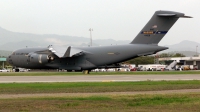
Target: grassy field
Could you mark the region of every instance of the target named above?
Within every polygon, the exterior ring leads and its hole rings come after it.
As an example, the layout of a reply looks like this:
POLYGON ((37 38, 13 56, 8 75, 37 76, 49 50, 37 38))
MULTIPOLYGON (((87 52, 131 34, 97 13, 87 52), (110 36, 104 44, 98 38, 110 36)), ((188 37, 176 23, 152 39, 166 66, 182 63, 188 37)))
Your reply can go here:
POLYGON ((160 94, 154 95, 118 95, 113 96, 111 95, 107 96, 103 96, 71 97, 52 97, 34 98, 30 98, 8 99, 1 99, 0 102, 0 111, 3 112, 11 112, 9 111, 20 112, 34 111, 41 112, 53 112, 57 111, 70 112, 121 112, 142 112, 146 111, 151 112, 199 112, 200 110, 200 93, 195 93, 191 94, 174 94, 158 95, 160 94))
POLYGON ((77 82, 55 83, 14 83, 0 84, 0 112, 28 112, 26 111, 49 112, 61 111, 66 112, 66 111, 75 112, 123 112, 137 112, 141 111, 158 112, 196 112, 200 112, 200 93, 182 93, 158 94, 145 94, 129 95, 125 94, 121 95, 117 94, 107 95, 81 95, 85 93, 114 92, 123 92, 146 91, 158 91, 167 90, 190 89, 200 89, 200 81, 196 80, 192 80, 190 81, 152 81, 130 82, 77 82), (46 95, 41 97, 41 96, 11 97, 15 95, 23 94, 21 95, 32 94, 32 95, 38 93, 72 93, 79 93, 80 95, 59 96, 58 94, 54 94, 54 96, 50 96, 46 95), (4 95, 12 95, 9 97, 1 97, 4 95))
MULTIPOLYGON (((200 74, 200 71, 136 71, 132 72, 133 71, 129 72, 90 72, 89 76, 90 75, 148 75, 152 74, 155 75, 166 74, 164 75, 174 74, 178 75, 179 74, 198 74, 196 75, 200 74)), ((65 75, 85 75, 81 72, 10 72, 6 73, 2 72, 4 73, 0 73, 0 76, 48 76, 59 75, 57 76, 62 75, 62 76, 65 75)))
POLYGON ((167 90, 186 89, 200 89, 200 81, 196 80, 193 80, 189 81, 151 81, 131 82, 75 82, 55 83, 5 83, 0 83, 0 94, 27 94, 32 93, 30 94, 39 93, 88 93, 107 92, 123 92, 142 91, 154 91, 167 90))

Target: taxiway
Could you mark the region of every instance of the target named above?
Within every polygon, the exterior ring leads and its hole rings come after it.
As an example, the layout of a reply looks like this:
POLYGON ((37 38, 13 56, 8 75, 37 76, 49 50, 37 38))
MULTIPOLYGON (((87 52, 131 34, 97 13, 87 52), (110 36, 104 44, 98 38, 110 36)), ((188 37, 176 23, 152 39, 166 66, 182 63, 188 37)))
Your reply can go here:
POLYGON ((88 75, 70 76, 0 76, 0 83, 26 83, 43 82, 111 82, 128 81, 145 81, 150 80, 154 81, 167 80, 200 80, 200 75, 195 75, 187 74, 185 75, 92 75, 88 75))

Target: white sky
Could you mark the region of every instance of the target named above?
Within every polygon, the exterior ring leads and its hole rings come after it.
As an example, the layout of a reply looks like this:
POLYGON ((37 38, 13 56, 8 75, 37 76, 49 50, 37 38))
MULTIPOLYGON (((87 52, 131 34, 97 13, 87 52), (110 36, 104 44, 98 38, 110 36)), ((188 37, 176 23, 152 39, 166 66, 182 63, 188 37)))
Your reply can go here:
POLYGON ((169 45, 181 42, 183 40, 188 40, 200 42, 199 31, 200 33, 200 0, 1 0, 0 7, 0 27, 4 28, 11 31, 18 32, 40 34, 53 34, 75 36, 89 37, 89 28, 93 28, 93 39, 104 39, 127 40, 132 40, 144 26, 148 21, 156 10, 167 10, 181 12, 193 17, 195 17, 191 19, 187 19, 183 18, 178 20, 168 33, 162 40, 159 45, 169 45))

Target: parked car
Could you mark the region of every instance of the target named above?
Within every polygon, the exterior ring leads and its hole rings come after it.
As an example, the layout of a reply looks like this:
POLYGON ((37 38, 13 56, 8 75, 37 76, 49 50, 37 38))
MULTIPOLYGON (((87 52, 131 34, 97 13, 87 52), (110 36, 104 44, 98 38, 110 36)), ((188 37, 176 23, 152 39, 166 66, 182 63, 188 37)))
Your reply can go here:
POLYGON ((0 69, 0 72, 9 72, 11 71, 4 68, 2 69, 0 69))
POLYGON ((21 68, 17 68, 12 70, 14 71, 12 72, 27 72, 31 70, 29 69, 21 68))
POLYGON ((137 71, 137 67, 133 67, 135 68, 130 69, 130 71, 137 71))

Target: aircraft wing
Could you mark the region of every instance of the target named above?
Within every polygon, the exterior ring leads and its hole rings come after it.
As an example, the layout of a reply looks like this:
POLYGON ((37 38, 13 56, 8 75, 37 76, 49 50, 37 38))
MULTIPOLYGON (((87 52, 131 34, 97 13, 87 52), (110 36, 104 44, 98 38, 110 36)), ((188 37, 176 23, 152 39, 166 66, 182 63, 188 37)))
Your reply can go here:
POLYGON ((59 57, 62 58, 68 57, 77 56, 83 55, 83 51, 80 49, 74 48, 70 46, 66 49, 67 48, 63 47, 58 46, 60 47, 56 46, 50 46, 49 49, 50 51, 59 57))
POLYGON ((83 50, 75 48, 74 48, 70 46, 66 49, 66 47, 56 46, 51 46, 53 45, 49 46, 47 50, 37 51, 36 52, 36 53, 43 54, 52 54, 52 53, 59 57, 60 58, 70 57, 83 55, 83 53, 84 55, 83 50))

